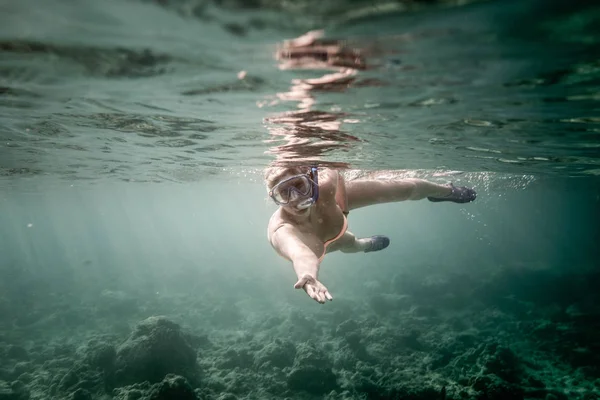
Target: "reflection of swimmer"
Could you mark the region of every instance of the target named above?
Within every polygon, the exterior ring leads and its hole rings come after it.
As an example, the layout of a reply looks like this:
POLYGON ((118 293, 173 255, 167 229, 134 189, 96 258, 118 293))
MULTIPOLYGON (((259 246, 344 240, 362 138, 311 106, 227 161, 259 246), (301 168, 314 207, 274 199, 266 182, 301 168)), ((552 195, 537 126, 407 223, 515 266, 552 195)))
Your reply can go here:
POLYGON ((379 251, 387 247, 390 242, 386 236, 374 236, 366 238, 357 238, 347 230, 347 216, 350 210, 375 204, 408 200, 418 200, 426 198, 433 202, 446 201, 465 203, 475 200, 476 194, 473 189, 448 185, 441 185, 418 179, 410 179, 386 181, 378 180, 357 180, 345 182, 343 177, 336 170, 312 167, 268 168, 265 177, 269 195, 280 207, 271 217, 268 227, 268 239, 276 251, 285 258, 291 261, 298 278, 294 288, 303 288, 309 296, 320 303, 333 299, 326 287, 317 279, 321 261, 327 252, 339 250, 346 253, 379 251))
POLYGON ((359 50, 349 48, 339 41, 335 40, 327 40, 321 39, 324 33, 322 30, 309 32, 298 38, 286 41, 282 47, 277 52, 276 57, 280 62, 279 68, 283 70, 288 69, 332 69, 337 70, 341 68, 348 68, 362 70, 366 68, 365 59, 359 50))

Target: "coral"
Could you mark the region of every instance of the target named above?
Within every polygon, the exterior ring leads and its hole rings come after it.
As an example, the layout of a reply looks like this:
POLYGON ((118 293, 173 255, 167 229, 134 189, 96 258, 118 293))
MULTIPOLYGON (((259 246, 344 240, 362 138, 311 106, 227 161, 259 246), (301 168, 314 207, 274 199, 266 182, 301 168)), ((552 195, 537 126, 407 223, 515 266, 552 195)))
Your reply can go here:
POLYGON ((110 372, 114 369, 114 365, 116 360, 116 349, 112 344, 100 341, 92 340, 88 342, 89 343, 78 351, 83 358, 83 362, 93 368, 98 368, 103 371, 110 372))
POLYGON ((287 376, 287 384, 290 389, 296 391, 305 391, 312 394, 321 395, 330 392, 338 387, 337 378, 331 368, 331 363, 323 353, 313 345, 309 343, 303 343, 298 346, 296 355, 292 369, 287 376))
POLYGON ((14 345, 10 345, 6 348, 5 353, 5 357, 9 359, 24 361, 26 361, 30 359, 28 351, 24 348, 20 346, 14 345))
POLYGON ((30 396, 29 390, 20 382, 16 381, 11 384, 9 384, 3 381, 0 381, 0 400, 29 400, 30 396))
POLYGON ((73 394, 72 393, 71 400, 92 400, 93 398, 89 391, 79 388, 81 389, 77 389, 73 394))
POLYGON ((180 374, 191 380, 196 380, 196 354, 187 341, 179 326, 175 323, 163 317, 150 317, 137 325, 128 339, 117 349, 116 368, 117 372, 115 376, 117 384, 122 385, 145 381, 153 383, 161 381, 166 374, 173 373, 180 374))
POLYGON ((273 366, 279 368, 283 368, 293 365, 296 352, 296 346, 291 342, 286 340, 276 339, 276 340, 267 344, 260 350, 255 353, 254 360, 255 365, 260 368, 265 364, 268 363, 273 366))
POLYGON ((115 389, 113 393, 114 400, 198 400, 195 392, 189 383, 184 377, 173 374, 167 374, 162 381, 152 384, 146 382, 139 384, 135 384, 115 389))
POLYGON ((511 399, 518 400, 524 398, 523 390, 517 386, 506 382, 494 375, 486 375, 484 376, 478 377, 473 380, 473 388, 479 392, 477 399, 480 400, 498 400, 511 399))
POLYGON ((499 347, 494 349, 495 350, 489 359, 486 364, 486 369, 488 373, 494 374, 508 382, 517 384, 521 381, 522 370, 518 359, 514 353, 508 348, 503 347, 499 347))
POLYGON ((241 349, 229 348, 222 355, 218 361, 217 364, 218 367, 224 369, 232 369, 237 367, 242 368, 251 368, 254 364, 254 358, 252 354, 246 349, 241 349))

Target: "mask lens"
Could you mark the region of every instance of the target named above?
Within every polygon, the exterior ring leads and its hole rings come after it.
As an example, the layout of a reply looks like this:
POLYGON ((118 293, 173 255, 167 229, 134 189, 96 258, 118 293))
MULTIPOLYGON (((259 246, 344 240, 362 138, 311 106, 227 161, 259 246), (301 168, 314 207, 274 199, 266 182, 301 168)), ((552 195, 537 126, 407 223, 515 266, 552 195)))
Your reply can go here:
POLYGON ((294 181, 293 186, 294 191, 298 192, 299 194, 304 196, 308 194, 310 190, 310 184, 307 179, 303 177, 305 179, 298 179, 294 181))
POLYGON ((304 175, 299 176, 295 176, 281 182, 272 189, 272 196, 275 201, 281 204, 286 204, 297 199, 299 197, 303 197, 309 195, 311 192, 311 183, 308 177, 304 175))
POLYGON ((288 202, 287 196, 284 197, 282 193, 277 189, 272 192, 272 197, 277 203, 284 204, 288 202))

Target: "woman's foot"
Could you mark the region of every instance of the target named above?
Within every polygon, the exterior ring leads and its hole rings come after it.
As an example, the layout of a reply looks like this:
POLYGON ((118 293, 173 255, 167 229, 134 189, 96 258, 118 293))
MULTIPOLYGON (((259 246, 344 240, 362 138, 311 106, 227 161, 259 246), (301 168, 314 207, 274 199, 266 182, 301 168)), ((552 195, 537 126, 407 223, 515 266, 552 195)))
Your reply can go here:
POLYGON ((369 241, 367 247, 364 251, 365 253, 382 250, 388 247, 390 243, 390 239, 386 236, 380 235, 375 235, 368 239, 369 241))

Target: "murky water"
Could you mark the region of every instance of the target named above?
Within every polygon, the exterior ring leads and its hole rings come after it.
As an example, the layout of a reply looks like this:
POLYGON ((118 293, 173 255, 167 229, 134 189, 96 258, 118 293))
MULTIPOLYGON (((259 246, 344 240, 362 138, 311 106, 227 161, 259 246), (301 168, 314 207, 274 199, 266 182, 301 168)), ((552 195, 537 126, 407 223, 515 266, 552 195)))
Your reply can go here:
POLYGON ((600 392, 599 260, 600 176, 600 7, 581 1, 443 1, 439 2, 303 1, 106 0, 0 1, 0 359, 0 398, 149 399, 238 399, 597 399, 600 392), (261 173, 267 165, 309 163, 341 168, 346 177, 419 177, 475 187, 479 198, 465 205, 407 202, 351 211, 349 228, 358 236, 389 235, 391 247, 372 255, 328 254, 319 273, 336 300, 321 307, 293 288, 293 269, 267 244, 265 227, 276 206, 267 201, 261 173), (191 386, 163 376, 171 372, 184 376, 191 386))

